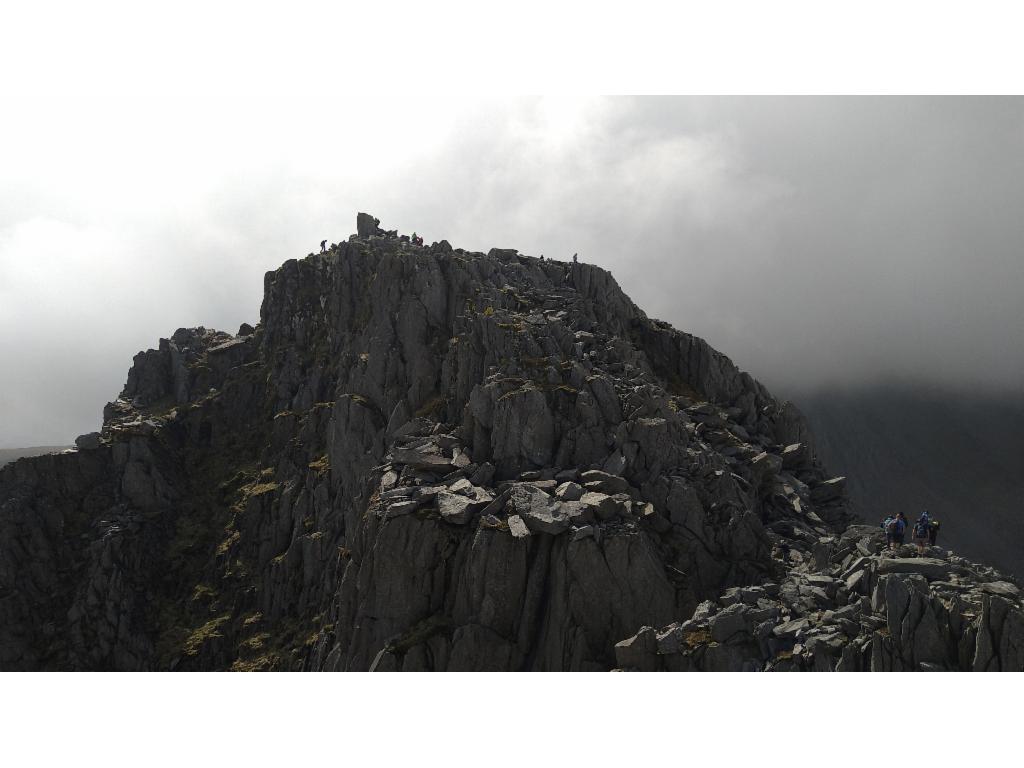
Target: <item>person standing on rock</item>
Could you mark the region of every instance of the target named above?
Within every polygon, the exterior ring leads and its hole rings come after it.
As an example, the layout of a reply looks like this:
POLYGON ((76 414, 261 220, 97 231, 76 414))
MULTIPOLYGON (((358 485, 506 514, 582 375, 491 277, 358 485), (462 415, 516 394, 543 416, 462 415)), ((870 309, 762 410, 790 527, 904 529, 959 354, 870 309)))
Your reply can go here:
POLYGON ((891 514, 886 517, 882 523, 882 529, 885 535, 886 543, 886 548, 890 550, 893 548, 893 534, 895 517, 891 514))
POLYGON ((917 554, 919 557, 925 555, 925 548, 928 544, 929 540, 929 520, 928 513, 924 512, 914 525, 913 532, 913 541, 917 548, 917 554))
POLYGON ((326 247, 327 241, 326 239, 321 241, 321 249, 320 253, 322 254, 326 252, 326 247))
POLYGON ((937 536, 941 524, 939 521, 933 518, 929 518, 929 529, 928 533, 929 537, 929 545, 934 547, 936 544, 937 536))
POLYGON ((896 513, 896 517, 893 523, 893 549, 897 549, 903 545, 905 540, 905 533, 907 525, 907 521, 902 511, 896 513))

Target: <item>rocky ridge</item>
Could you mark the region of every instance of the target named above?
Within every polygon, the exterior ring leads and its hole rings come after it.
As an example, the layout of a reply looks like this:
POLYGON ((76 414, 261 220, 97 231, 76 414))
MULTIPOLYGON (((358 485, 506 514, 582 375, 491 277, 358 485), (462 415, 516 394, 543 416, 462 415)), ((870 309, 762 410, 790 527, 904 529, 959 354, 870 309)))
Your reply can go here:
POLYGON ((594 670, 635 669, 1018 669, 1024 667, 1021 599, 1013 580, 945 552, 928 559, 886 557, 873 530, 858 526, 845 497, 845 481, 822 468, 803 418, 706 343, 643 314, 598 266, 532 258, 509 248, 475 254, 440 243, 416 245, 360 213, 356 236, 267 274, 260 323, 235 334, 184 328, 135 358, 122 394, 105 408, 102 431, 80 438, 75 452, 21 460, 0 469, 0 669, 594 670))

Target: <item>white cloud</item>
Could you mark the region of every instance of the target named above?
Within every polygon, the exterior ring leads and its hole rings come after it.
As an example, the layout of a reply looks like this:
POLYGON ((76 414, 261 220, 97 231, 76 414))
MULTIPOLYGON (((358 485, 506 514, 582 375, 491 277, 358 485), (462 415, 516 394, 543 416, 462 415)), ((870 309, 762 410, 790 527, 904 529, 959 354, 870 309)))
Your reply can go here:
POLYGON ((913 376, 960 386, 1008 386, 1020 381, 1024 368, 1015 329, 1024 326, 1020 166, 1022 102, 880 100, 472 99, 335 94, 323 77, 299 84, 285 100, 262 101, 250 78, 237 94, 217 78, 185 80, 194 90, 165 86, 137 94, 138 76, 71 93, 115 71, 114 61, 102 59, 49 99, 22 92, 22 114, 0 145, 6 183, 0 192, 0 359, 4 359, 0 445, 62 442, 98 425, 101 405, 119 391, 132 355, 182 326, 202 324, 232 330, 258 316, 263 272, 314 249, 320 239, 341 240, 353 230, 356 210, 375 212, 386 225, 470 248, 509 247, 562 259, 574 253, 608 268, 648 313, 700 334, 770 384, 792 388, 831 380, 863 381, 880 376, 913 376))

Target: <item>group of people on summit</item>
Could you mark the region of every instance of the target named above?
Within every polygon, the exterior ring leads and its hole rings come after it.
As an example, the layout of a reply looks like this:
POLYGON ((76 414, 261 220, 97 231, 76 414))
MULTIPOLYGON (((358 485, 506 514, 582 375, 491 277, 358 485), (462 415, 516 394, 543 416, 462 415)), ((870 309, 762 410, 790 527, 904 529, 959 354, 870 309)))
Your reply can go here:
MULTIPOLYGON (((388 236, 397 237, 401 240, 408 242, 415 246, 423 246, 424 242, 423 237, 414 232, 409 236, 398 236, 397 232, 392 231, 387 233, 388 236)), ((328 250, 327 245, 328 241, 326 239, 321 241, 320 246, 320 253, 323 254, 328 250)), ((578 263, 578 253, 574 253, 572 257, 573 264, 578 263)), ((545 261, 545 257, 542 253, 538 260, 545 261)), ((332 243, 331 250, 335 247, 332 243)))
MULTIPOLYGON (((941 524, 938 520, 933 518, 926 509, 914 524, 912 530, 912 538, 917 550, 918 556, 924 555, 926 546, 935 546, 939 529, 941 524)), ((888 548, 892 551, 903 545, 908 524, 903 512, 898 512, 894 515, 890 515, 882 522, 881 527, 885 534, 888 548)))

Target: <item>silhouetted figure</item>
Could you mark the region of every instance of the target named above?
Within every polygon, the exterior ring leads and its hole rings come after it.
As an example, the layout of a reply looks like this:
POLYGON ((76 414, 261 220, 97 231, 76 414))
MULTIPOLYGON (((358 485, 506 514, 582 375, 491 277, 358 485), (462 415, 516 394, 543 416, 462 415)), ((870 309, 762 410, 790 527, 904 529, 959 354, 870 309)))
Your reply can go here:
POLYGON ((573 262, 574 264, 578 262, 578 255, 579 254, 575 253, 573 255, 573 262))
POLYGON ((326 252, 326 247, 327 241, 326 239, 321 241, 321 249, 320 253, 322 254, 326 252))

